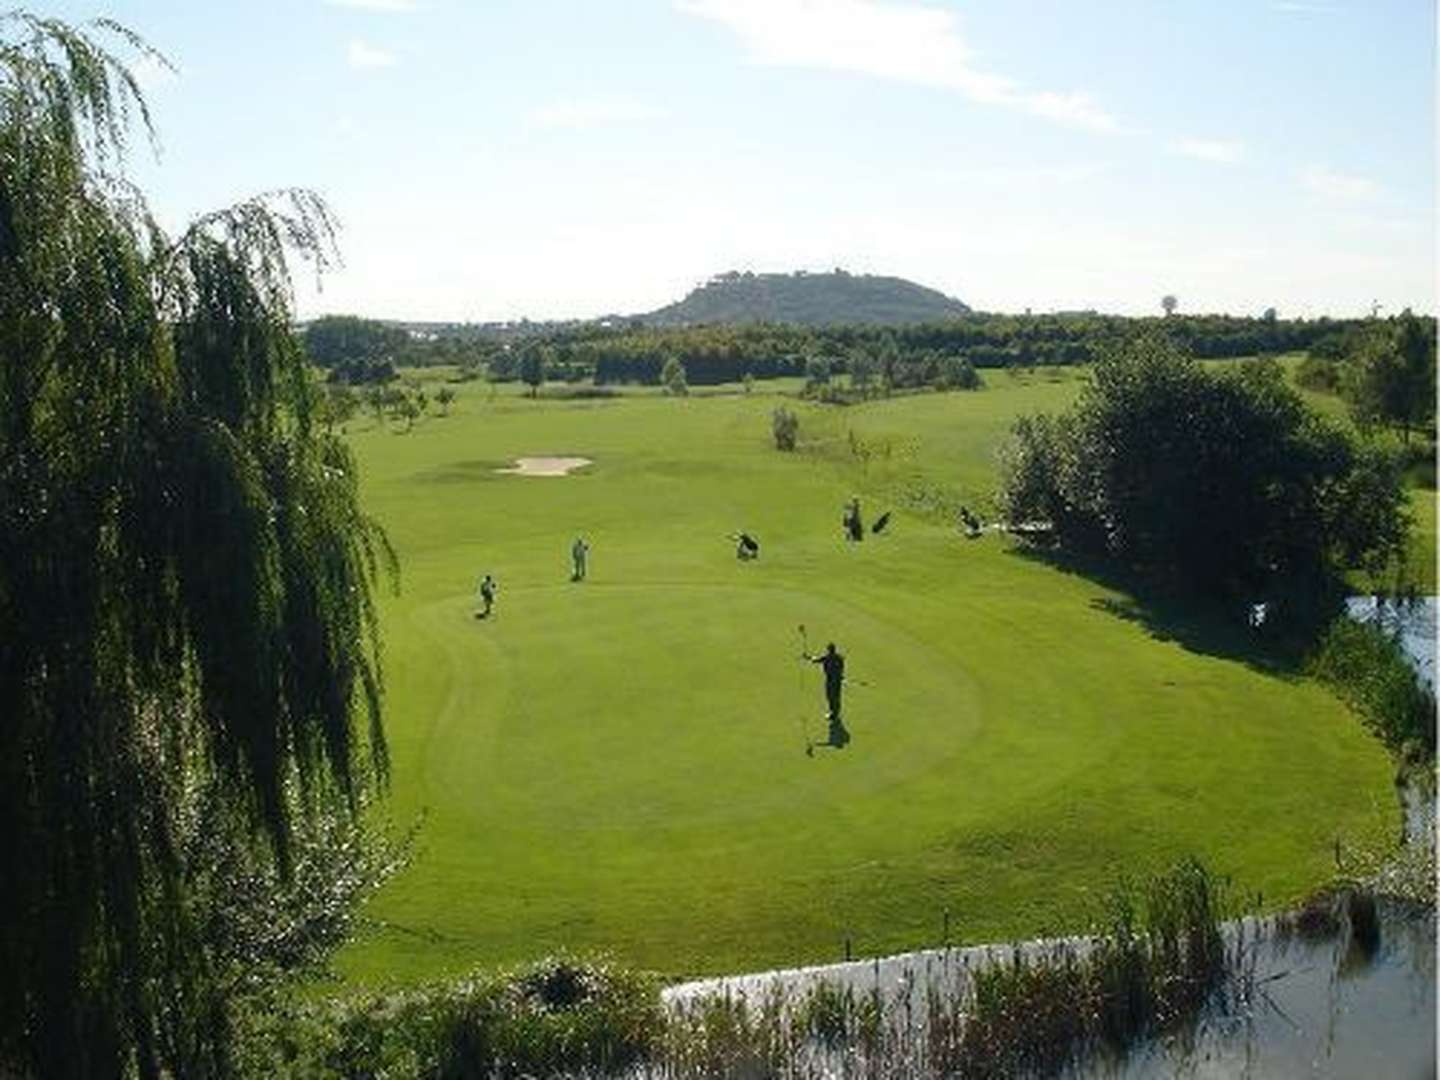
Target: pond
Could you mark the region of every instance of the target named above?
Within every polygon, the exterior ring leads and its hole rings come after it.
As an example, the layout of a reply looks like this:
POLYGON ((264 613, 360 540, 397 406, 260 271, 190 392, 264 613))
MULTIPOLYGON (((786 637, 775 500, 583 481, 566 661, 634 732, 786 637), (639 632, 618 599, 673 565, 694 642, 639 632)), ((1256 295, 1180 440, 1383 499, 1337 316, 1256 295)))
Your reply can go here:
POLYGON ((1386 629, 1397 634, 1409 660, 1421 678, 1433 688, 1435 684, 1435 661, 1437 622, 1437 598, 1432 596, 1406 600, 1384 599, 1373 596, 1354 596, 1347 599, 1347 610, 1350 617, 1361 622, 1374 622, 1386 629))
POLYGON ((1435 1076, 1436 1017, 1435 914, 1400 903, 1381 901, 1379 949, 1365 950, 1348 929, 1326 940, 1306 940, 1271 930, 1250 944, 1247 999, 1211 1011, 1195 1028, 1177 1037, 1145 1044, 1120 1062, 1091 1062, 1072 1072, 1075 1077, 1135 1080, 1142 1077, 1179 1076, 1200 1078, 1427 1077, 1435 1076))

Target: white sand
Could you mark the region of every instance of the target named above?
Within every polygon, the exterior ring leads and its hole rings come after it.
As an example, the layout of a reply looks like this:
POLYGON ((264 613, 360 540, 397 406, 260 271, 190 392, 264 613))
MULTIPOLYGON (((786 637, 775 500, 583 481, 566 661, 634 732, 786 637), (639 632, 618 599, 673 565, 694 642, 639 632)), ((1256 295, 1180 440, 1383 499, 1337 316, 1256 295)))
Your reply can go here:
POLYGON ((523 457, 515 459, 514 467, 495 470, 499 472, 524 476, 563 476, 574 470, 593 463, 591 459, 580 457, 523 457))

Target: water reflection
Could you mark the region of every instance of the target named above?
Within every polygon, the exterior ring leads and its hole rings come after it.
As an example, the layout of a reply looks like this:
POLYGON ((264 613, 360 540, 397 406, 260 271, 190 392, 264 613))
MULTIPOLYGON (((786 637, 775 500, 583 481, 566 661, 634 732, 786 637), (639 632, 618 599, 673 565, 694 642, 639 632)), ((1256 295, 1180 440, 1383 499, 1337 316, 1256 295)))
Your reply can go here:
POLYGON ((1435 981, 1435 914, 1395 902, 1380 901, 1380 946, 1372 952, 1347 928, 1326 940, 1279 932, 1266 933, 1248 945, 1243 990, 1211 1011, 1191 1031, 1138 1048, 1121 1062, 1089 1062, 1072 1072, 1075 1077, 1133 1078, 1163 1076, 1203 1078, 1260 1077, 1431 1077, 1435 1075, 1436 1002, 1435 981))

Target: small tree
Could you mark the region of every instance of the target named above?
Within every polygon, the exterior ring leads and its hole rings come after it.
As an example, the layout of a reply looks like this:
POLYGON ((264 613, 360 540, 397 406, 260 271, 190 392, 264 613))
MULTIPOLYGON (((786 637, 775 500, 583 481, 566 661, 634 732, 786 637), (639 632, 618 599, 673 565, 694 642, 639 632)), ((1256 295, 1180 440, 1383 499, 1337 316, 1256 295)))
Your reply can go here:
POLYGON ((813 356, 806 359, 805 367, 806 382, 804 388, 805 394, 814 394, 830 384, 832 369, 831 361, 825 357, 813 356))
POLYGON ((964 390, 977 390, 982 388, 983 380, 972 362, 967 358, 951 358, 951 383, 954 388, 964 390))
POLYGON ((1378 325, 1365 336, 1347 362, 1340 387, 1356 423, 1364 428, 1387 426, 1398 428, 1408 444, 1412 431, 1422 431, 1433 423, 1435 414, 1436 353, 1433 322, 1416 317, 1408 309, 1391 325, 1378 325))
POLYGON ((519 377, 530 389, 531 398, 538 396, 538 390, 544 380, 544 357, 539 345, 531 345, 525 349, 520 358, 519 365, 519 377))
POLYGON ((878 366, 875 359, 868 350, 857 348, 851 351, 847 360, 851 387, 864 396, 868 397, 878 366))
POLYGON ((662 368, 661 375, 661 382, 665 393, 675 396, 688 396, 688 386, 685 368, 678 358, 672 355, 667 358, 662 368))
POLYGON ((779 406, 772 412, 772 429, 777 449, 784 451, 793 451, 796 447, 799 425, 799 419, 796 414, 784 406, 779 406))
POLYGON ((1164 314, 1168 317, 1172 315, 1178 307, 1178 298, 1172 294, 1167 294, 1161 298, 1161 304, 1164 314))
POLYGON ((437 391, 435 399, 441 410, 441 416, 448 416, 450 404, 455 400, 456 396, 455 392, 448 386, 443 386, 437 391))
POLYGON ((405 421, 404 431, 408 433, 412 430, 415 422, 421 415, 421 409, 419 401, 416 396, 402 391, 397 391, 394 400, 394 416, 405 421))
POLYGON ((353 416, 357 408, 357 395, 351 386, 342 382, 329 384, 321 401, 322 418, 327 427, 332 428, 337 425, 343 425, 353 416))
POLYGON ((384 413, 387 403, 387 391, 385 387, 379 384, 370 384, 364 392, 366 406, 372 411, 376 424, 382 422, 384 413))

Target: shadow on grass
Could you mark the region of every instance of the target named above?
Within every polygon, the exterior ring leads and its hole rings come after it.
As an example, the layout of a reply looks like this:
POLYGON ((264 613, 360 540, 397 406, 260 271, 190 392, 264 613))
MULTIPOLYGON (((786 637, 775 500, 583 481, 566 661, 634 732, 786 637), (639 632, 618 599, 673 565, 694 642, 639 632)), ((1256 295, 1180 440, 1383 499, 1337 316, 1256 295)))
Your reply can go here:
POLYGON ((1249 626, 1247 605, 1239 603, 1223 603, 1209 596, 1163 587, 1152 578, 1098 560, 1019 543, 1010 549, 1013 556, 1086 580, 1121 596, 1097 596, 1090 599, 1090 607, 1141 627, 1155 640, 1176 643, 1190 652, 1239 662, 1269 675, 1298 677, 1321 627, 1340 610, 1340 595, 1335 591, 1289 599, 1281 609, 1272 601, 1266 623, 1257 627, 1249 626))

